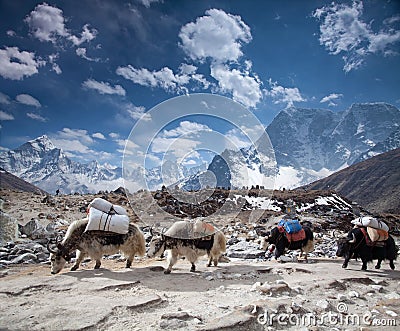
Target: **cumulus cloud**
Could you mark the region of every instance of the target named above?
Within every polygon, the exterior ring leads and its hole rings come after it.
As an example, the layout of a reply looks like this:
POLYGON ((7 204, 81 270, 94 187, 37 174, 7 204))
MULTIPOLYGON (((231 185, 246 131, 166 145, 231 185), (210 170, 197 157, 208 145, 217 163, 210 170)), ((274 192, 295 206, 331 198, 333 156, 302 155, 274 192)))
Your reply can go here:
POLYGON ((33 106, 40 109, 41 105, 39 101, 33 97, 27 94, 20 94, 16 96, 16 101, 22 104, 30 106, 33 106))
POLYGON ((106 139, 104 135, 102 133, 98 132, 91 135, 93 136, 91 137, 99 139, 104 140, 106 139))
MULTIPOLYGON (((55 44, 60 40, 69 40, 72 44, 72 45, 77 47, 86 42, 89 42, 96 38, 98 31, 94 28, 90 28, 89 24, 85 24, 82 29, 80 36, 74 35, 66 26, 66 20, 61 9, 47 4, 47 2, 36 6, 35 8, 25 19, 33 36, 43 42, 50 42, 55 44)), ((87 60, 86 54, 79 54, 87 60)))
POLYGON ((369 54, 374 54, 381 53, 385 55, 399 54, 394 45, 400 41, 400 31, 391 26, 397 21, 397 16, 384 20, 383 25, 378 32, 373 32, 371 24, 368 24, 362 20, 363 8, 363 3, 360 1, 353 1, 352 5, 332 3, 315 10, 312 15, 321 22, 319 42, 332 54, 335 55, 341 54, 345 64, 343 70, 346 72, 357 69, 364 63, 365 57, 369 54))
POLYGON ((93 79, 89 79, 85 81, 82 84, 83 87, 88 89, 92 89, 100 93, 101 94, 114 94, 123 96, 127 95, 125 90, 122 86, 118 85, 112 86, 107 82, 99 82, 93 79))
POLYGON ((2 121, 13 120, 15 119, 13 115, 0 110, 0 120, 2 121))
POLYGON ((217 80, 219 88, 218 90, 224 93, 232 93, 233 99, 247 107, 255 107, 262 97, 261 87, 261 82, 257 77, 253 77, 247 72, 242 72, 237 69, 229 69, 228 66, 221 64, 215 64, 211 66, 211 76, 217 80))
POLYGON ((329 95, 324 97, 320 100, 320 103, 328 103, 329 106, 336 106, 335 100, 339 99, 344 96, 341 94, 333 93, 329 95))
POLYGON ((275 104, 283 103, 287 105, 287 107, 290 107, 294 105, 294 102, 303 102, 307 100, 302 97, 302 96, 298 88, 289 88, 278 85, 277 82, 272 82, 270 79, 269 83, 272 87, 270 91, 266 91, 266 95, 272 98, 273 99, 275 104))
POLYGON ((45 118, 42 116, 38 114, 34 113, 27 113, 27 116, 32 119, 35 120, 42 122, 47 122, 47 118, 45 118))
POLYGON ((66 37, 70 36, 70 35, 65 26, 65 22, 62 10, 56 7, 53 7, 45 3, 36 6, 34 10, 25 18, 25 22, 29 25, 31 32, 35 37, 41 41, 49 41, 55 43, 58 37, 66 37))
POLYGON ((80 38, 73 35, 69 36, 69 38, 68 39, 72 41, 72 43, 76 46, 80 46, 82 43, 91 41, 91 40, 95 39, 98 32, 95 28, 90 29, 88 24, 85 24, 83 27, 82 33, 80 38))
POLYGON ((228 14, 222 10, 216 9, 211 9, 206 11, 206 16, 198 17, 195 22, 188 23, 181 28, 179 35, 181 41, 180 45, 186 54, 193 60, 203 61, 207 58, 211 58, 212 60, 224 63, 228 61, 237 61, 243 54, 241 48, 243 44, 249 43, 252 39, 250 29, 242 20, 240 16, 228 14))
POLYGON ((6 79, 17 80, 21 80, 25 77, 28 77, 38 73, 38 68, 46 64, 46 62, 40 59, 36 58, 35 53, 31 52, 23 51, 19 51, 18 47, 5 47, 5 49, 0 49, 0 76, 6 79))
POLYGON ((169 67, 165 67, 157 71, 151 71, 145 68, 135 68, 130 65, 123 67, 118 67, 116 71, 117 74, 135 83, 143 86, 155 88, 158 87, 170 92, 180 92, 187 93, 187 86, 191 80, 201 83, 204 86, 208 84, 204 76, 199 74, 195 74, 197 68, 194 66, 183 66, 181 65, 179 73, 174 73, 169 67))
POLYGON ((212 130, 206 125, 200 123, 187 121, 182 121, 177 128, 169 130, 164 130, 161 134, 162 137, 170 138, 173 137, 178 137, 184 135, 192 135, 200 131, 204 131, 211 132, 212 130))

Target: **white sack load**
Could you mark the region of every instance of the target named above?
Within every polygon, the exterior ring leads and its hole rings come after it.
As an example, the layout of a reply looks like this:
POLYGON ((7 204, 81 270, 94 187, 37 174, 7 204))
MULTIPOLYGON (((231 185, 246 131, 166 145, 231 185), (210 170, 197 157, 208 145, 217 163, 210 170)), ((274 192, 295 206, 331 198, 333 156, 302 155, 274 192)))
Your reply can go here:
POLYGON ((104 199, 100 198, 96 198, 89 204, 89 208, 92 207, 103 212, 108 213, 115 213, 121 215, 128 215, 127 211, 123 207, 118 205, 114 205, 108 201, 104 199))
POLYGON ((92 207, 89 208, 89 212, 88 216, 89 220, 87 225, 85 231, 90 231, 92 230, 113 232, 115 233, 124 234, 128 233, 129 227, 129 218, 127 215, 109 214, 99 210, 92 207))
POLYGON ((367 227, 367 232, 372 242, 381 241, 385 241, 387 240, 389 236, 387 231, 381 229, 377 229, 369 227, 367 227))
POLYGON ((211 223, 209 223, 199 220, 189 220, 185 221, 178 221, 173 224, 164 234, 164 235, 175 238, 186 239, 195 239, 204 238, 209 236, 215 233, 218 229, 214 227, 211 223))
POLYGON ((369 216, 363 216, 365 217, 360 217, 355 219, 350 222, 353 224, 359 226, 369 227, 377 229, 381 229, 385 231, 389 231, 389 227, 384 222, 380 221, 373 217, 369 216))

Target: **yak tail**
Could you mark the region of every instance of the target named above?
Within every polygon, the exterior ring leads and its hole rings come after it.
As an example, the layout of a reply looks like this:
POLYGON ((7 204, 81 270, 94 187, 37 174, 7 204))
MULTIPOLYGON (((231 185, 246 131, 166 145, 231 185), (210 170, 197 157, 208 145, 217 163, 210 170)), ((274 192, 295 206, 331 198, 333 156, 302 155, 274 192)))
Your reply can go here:
POLYGON ((389 234, 389 237, 387 241, 386 242, 386 259, 392 260, 396 260, 398 256, 398 252, 399 248, 396 244, 393 238, 389 234))
POLYGON ((221 252, 225 252, 226 250, 226 239, 223 233, 221 232, 217 232, 216 235, 219 247, 221 252))
POLYGON ((146 245, 145 238, 142 232, 139 230, 138 236, 139 238, 137 245, 138 245, 137 253, 135 253, 139 256, 144 256, 146 253, 146 245))
POLYGON ((310 239, 312 240, 308 240, 305 246, 302 247, 302 251, 306 253, 312 252, 314 249, 314 240, 310 239))

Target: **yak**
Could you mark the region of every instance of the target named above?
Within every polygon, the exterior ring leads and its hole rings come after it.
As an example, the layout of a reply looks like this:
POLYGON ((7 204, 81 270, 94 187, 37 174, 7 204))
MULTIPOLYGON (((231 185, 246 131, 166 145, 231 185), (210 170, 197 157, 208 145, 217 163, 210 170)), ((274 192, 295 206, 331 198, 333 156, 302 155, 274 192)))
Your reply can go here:
POLYGON ((275 245, 275 258, 277 259, 284 254, 285 249, 294 250, 301 249, 300 258, 304 251, 305 255, 305 260, 307 260, 307 254, 314 250, 314 236, 311 228, 307 226, 302 226, 305 232, 306 238, 302 240, 294 241, 289 241, 285 233, 280 231, 278 227, 275 227, 270 231, 266 233, 266 237, 262 238, 260 246, 260 249, 265 250, 267 249, 268 244, 275 245))
POLYGON ((75 221, 70 224, 62 242, 59 237, 56 239, 54 247, 50 247, 51 241, 46 245, 50 253, 51 273, 55 274, 59 273, 70 259, 72 254, 76 249, 76 260, 74 265, 72 266, 71 271, 77 270, 82 260, 87 256, 89 256, 96 261, 94 269, 100 268, 102 256, 106 254, 114 254, 122 251, 127 258, 125 266, 129 269, 135 256, 144 256, 146 251, 144 235, 136 225, 130 223, 128 232, 125 234, 120 234, 101 231, 85 231, 88 222, 88 218, 75 221))
POLYGON ((389 235, 388 240, 371 243, 364 233, 361 228, 356 227, 348 232, 347 236, 338 239, 337 244, 338 248, 336 254, 339 257, 344 257, 345 259, 341 268, 347 268, 350 259, 360 257, 362 262, 362 266, 361 270, 367 270, 367 263, 375 260, 379 260, 375 266, 376 269, 380 269, 383 260, 389 260, 390 269, 395 270, 394 262, 397 258, 398 253, 398 249, 392 236, 389 235))
MULTIPOLYGON (((155 231, 150 228, 151 236, 150 247, 147 253, 148 257, 162 256, 162 254, 167 250, 167 258, 168 266, 164 273, 167 274, 171 273, 173 267, 176 263, 180 255, 186 257, 191 264, 190 272, 195 272, 196 268, 195 263, 199 257, 207 254, 209 258, 208 267, 209 267, 213 261, 214 266, 218 266, 218 261, 220 257, 226 250, 226 239, 223 233, 219 230, 215 228, 215 232, 205 237, 191 238, 179 238, 168 235, 168 231, 164 233, 155 231)), ((185 226, 185 221, 175 222, 171 229, 175 225, 179 224, 185 226)))

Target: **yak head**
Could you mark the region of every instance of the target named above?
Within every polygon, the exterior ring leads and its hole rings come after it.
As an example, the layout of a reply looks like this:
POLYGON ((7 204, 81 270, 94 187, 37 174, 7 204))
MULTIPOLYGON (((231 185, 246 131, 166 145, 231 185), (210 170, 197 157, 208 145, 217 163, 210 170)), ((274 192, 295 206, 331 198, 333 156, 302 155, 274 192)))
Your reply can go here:
POLYGON ((349 255, 351 253, 353 244, 356 242, 356 238, 353 232, 350 232, 347 236, 343 237, 337 238, 337 247, 336 256, 341 257, 345 257, 349 255))
POLYGON ((50 240, 47 245, 47 248, 50 253, 50 257, 49 258, 51 265, 51 272, 52 274, 56 274, 60 272, 64 267, 66 263, 66 262, 70 260, 70 257, 68 253, 63 245, 61 241, 61 237, 59 236, 54 240, 50 240))
POLYGON ((161 257, 165 250, 165 238, 162 232, 160 232, 156 231, 151 228, 150 227, 151 238, 149 250, 147 252, 147 256, 150 257, 154 257, 156 256, 161 257))

